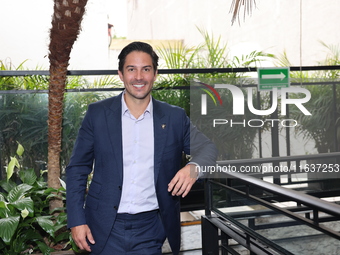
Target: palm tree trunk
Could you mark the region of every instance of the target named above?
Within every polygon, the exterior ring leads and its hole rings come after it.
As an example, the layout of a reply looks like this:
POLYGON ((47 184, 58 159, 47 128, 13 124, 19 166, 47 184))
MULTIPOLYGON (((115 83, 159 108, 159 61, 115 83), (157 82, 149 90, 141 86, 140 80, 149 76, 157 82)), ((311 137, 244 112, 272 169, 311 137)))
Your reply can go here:
MULTIPOLYGON (((52 27, 50 33, 49 57, 50 63, 49 99, 48 128, 48 186, 54 188, 60 188, 60 158, 62 134, 62 121, 64 94, 66 84, 67 72, 67 68, 69 64, 70 55, 73 45, 76 40, 80 30, 80 26, 87 2, 87 0, 54 0, 54 13, 52 19, 52 27)), ((55 199, 50 202, 50 210, 63 206, 63 201, 61 200, 55 199)))

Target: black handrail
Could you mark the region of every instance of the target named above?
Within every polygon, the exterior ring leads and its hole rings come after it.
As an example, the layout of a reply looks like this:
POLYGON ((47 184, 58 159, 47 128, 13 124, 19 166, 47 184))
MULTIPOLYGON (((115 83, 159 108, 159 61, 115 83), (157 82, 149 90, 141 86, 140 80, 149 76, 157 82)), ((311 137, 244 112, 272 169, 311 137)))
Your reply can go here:
MULTIPOLYGON (((284 188, 278 185, 267 182, 249 175, 247 175, 237 172, 225 172, 226 177, 239 179, 246 183, 251 184, 278 195, 284 196, 292 199, 292 200, 311 207, 340 218, 340 205, 334 204, 328 202, 307 194, 290 189, 284 188)), ((326 153, 305 155, 301 156, 289 156, 266 158, 247 159, 237 160, 231 160, 219 161, 216 163, 220 166, 245 165, 249 165, 253 164, 256 165, 266 163, 291 162, 296 161, 300 161, 308 159, 315 159, 336 158, 340 158, 340 152, 334 152, 332 153, 326 153)))
MULTIPOLYGON (((284 215, 292 219, 292 223, 286 221, 282 224, 294 225, 303 224, 334 238, 340 240, 340 233, 321 224, 321 222, 340 220, 340 205, 328 202, 310 195, 267 182, 259 178, 246 174, 241 173, 238 168, 230 168, 230 166, 251 165, 260 165, 266 163, 271 163, 273 164, 281 162, 299 162, 310 159, 324 159, 333 158, 340 159, 340 152, 333 153, 326 153, 313 155, 291 156, 267 158, 232 160, 217 161, 217 165, 221 167, 228 166, 222 171, 215 176, 211 174, 211 178, 205 180, 206 189, 205 193, 206 201, 206 208, 205 215, 202 219, 202 231, 203 243, 210 238, 205 233, 207 230, 206 226, 208 225, 210 231, 219 229, 229 237, 235 240, 233 235, 242 241, 237 242, 253 252, 255 248, 248 245, 249 241, 257 243, 255 239, 260 240, 276 251, 272 253, 266 251, 262 254, 288 254, 287 251, 280 252, 272 241, 263 237, 264 241, 256 237, 256 232, 249 226, 244 225, 232 217, 238 217, 249 217, 240 212, 240 214, 228 214, 219 209, 214 206, 213 196, 214 192, 214 186, 227 190, 240 196, 255 201, 260 204, 269 209, 261 211, 265 215, 271 214, 270 211, 284 215), (283 201, 294 201, 299 205, 295 208, 281 208, 269 201, 265 198, 261 198, 251 194, 252 187, 286 199, 283 201), (233 225, 244 233, 244 240, 236 233, 233 234, 231 227, 233 225), (231 182, 221 180, 230 180, 233 179, 237 180, 237 186, 233 186, 231 182), (326 213, 326 217, 320 218, 320 212, 326 213), (310 212, 313 212, 313 218, 308 217, 310 212), (304 212, 305 218, 299 213, 304 212), (245 184, 240 186, 240 183, 245 184)), ((219 245, 215 243, 204 248, 205 252, 215 249, 213 246, 219 245)), ((221 248, 228 250, 233 248, 221 246, 221 248)), ((259 217, 260 211, 258 213, 252 217, 259 217)), ((281 226, 277 221, 277 227, 281 226)), ((217 237, 223 239, 223 235, 217 237)), ((254 229, 258 226, 253 226, 254 229)))
POLYGON ((337 217, 340 219, 340 205, 328 202, 310 195, 290 189, 284 188, 276 184, 273 184, 251 176, 236 172, 232 173, 225 173, 227 178, 235 178, 243 181, 247 183, 261 188, 262 189, 273 193, 279 195, 292 199, 292 201, 298 202, 307 206, 314 209, 314 208, 337 217))
MULTIPOLYGON (((158 69, 158 74, 179 74, 202 73, 227 73, 250 72, 256 72, 258 68, 254 67, 241 67, 237 68, 199 68, 177 69, 158 69)), ((0 70, 0 76, 16 76, 39 75, 44 75, 49 76, 49 70, 0 70)), ((68 70, 67 75, 75 76, 86 75, 117 75, 119 70, 111 70, 68 70)), ((289 71, 307 71, 336 70, 340 70, 340 65, 334 65, 332 66, 291 66, 289 71)))
POLYGON ((328 153, 310 154, 305 155, 287 156, 274 157, 264 158, 247 159, 237 160, 229 160, 217 161, 217 164, 222 165, 245 165, 251 164, 272 163, 276 163, 286 161, 286 162, 291 161, 300 161, 309 159, 324 158, 334 158, 339 157, 340 159, 340 152, 332 152, 328 153))

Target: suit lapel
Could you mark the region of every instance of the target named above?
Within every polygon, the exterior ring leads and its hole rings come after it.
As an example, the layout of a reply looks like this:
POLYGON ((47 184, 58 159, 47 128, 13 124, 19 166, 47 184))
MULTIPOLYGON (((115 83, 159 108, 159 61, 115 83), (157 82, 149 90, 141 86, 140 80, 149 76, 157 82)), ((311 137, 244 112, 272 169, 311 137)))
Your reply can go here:
POLYGON ((168 118, 162 110, 162 106, 161 103, 153 99, 153 109, 154 131, 154 165, 155 185, 157 182, 161 164, 163 152, 167 138, 168 132, 168 118))
POLYGON ((117 168, 118 172, 117 170, 118 175, 121 180, 123 179, 123 158, 122 153, 123 155, 122 148, 122 132, 121 107, 121 101, 122 93, 118 96, 113 98, 113 101, 110 107, 106 109, 106 114, 108 129, 109 138, 116 160, 117 168))
MULTIPOLYGON (((113 101, 110 107, 106 109, 106 114, 108 129, 109 139, 115 156, 118 169, 117 173, 122 181, 123 176, 122 135, 121 105, 121 99, 122 93, 118 96, 113 98, 113 101)), ((157 182, 164 148, 166 143, 168 132, 168 116, 163 112, 161 103, 153 99, 153 109, 154 131, 154 165, 155 185, 157 182)))

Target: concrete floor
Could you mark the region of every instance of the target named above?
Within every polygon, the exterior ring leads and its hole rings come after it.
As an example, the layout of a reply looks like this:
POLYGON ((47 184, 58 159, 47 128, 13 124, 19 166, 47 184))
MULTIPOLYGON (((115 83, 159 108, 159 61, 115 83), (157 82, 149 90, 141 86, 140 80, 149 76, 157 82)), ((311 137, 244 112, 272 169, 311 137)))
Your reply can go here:
POLYGON ((190 251, 180 252, 180 255, 202 255, 202 250, 194 250, 190 251))
MULTIPOLYGON (((200 249, 196 249, 198 250, 183 251, 178 254, 180 255, 202 255, 202 250, 200 249)), ((165 255, 170 255, 173 253, 162 253, 165 255)))

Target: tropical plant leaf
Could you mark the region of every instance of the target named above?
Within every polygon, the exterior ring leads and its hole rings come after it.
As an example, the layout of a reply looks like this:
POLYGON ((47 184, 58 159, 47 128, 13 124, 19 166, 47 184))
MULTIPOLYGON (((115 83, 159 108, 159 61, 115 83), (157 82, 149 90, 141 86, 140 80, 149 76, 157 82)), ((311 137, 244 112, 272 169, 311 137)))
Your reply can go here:
POLYGON ((36 242, 37 246, 38 244, 39 249, 43 254, 44 255, 51 255, 49 254, 55 250, 53 249, 46 244, 45 242, 37 241, 36 242))
POLYGON ((10 157, 11 159, 9 163, 6 172, 7 170, 7 180, 9 180, 12 176, 14 172, 14 168, 17 166, 19 169, 19 163, 16 157, 10 157))
POLYGON ((24 152, 24 147, 18 142, 17 141, 18 145, 17 150, 16 152, 18 156, 19 154, 20 158, 24 152))
MULTIPOLYGON (((0 195, 0 202, 3 201, 5 202, 6 201, 5 197, 1 192, 0 195)), ((1 206, 0 205, 0 207, 1 207, 1 206)))
POLYGON ((34 203, 31 197, 25 197, 20 199, 19 199, 11 203, 14 207, 21 211, 26 209, 27 210, 28 210, 30 216, 33 216, 34 214, 34 203))
POLYGON ((27 192, 28 191, 32 188, 32 186, 27 184, 21 184, 14 188, 15 189, 10 190, 8 195, 7 198, 10 203, 12 203, 22 198, 27 192))
POLYGON ((42 189, 47 187, 47 183, 46 182, 42 180, 38 180, 36 183, 36 186, 41 189, 42 189))
POLYGON ((20 218, 20 216, 17 216, 13 217, 9 217, 1 219, 0 220, 0 238, 7 244, 9 244, 18 226, 20 218))
POLYGON ((44 190, 44 194, 48 195, 49 194, 53 193, 57 193, 58 191, 59 190, 51 187, 49 187, 44 190))
POLYGON ((21 179, 23 183, 25 183, 29 185, 33 185, 37 179, 37 176, 34 170, 35 169, 24 169, 26 170, 21 170, 19 173, 20 179, 21 179))
POLYGON ((55 230, 53 221, 51 220, 51 216, 39 216, 41 217, 36 217, 36 219, 39 225, 49 234, 54 238, 54 234, 55 230))
POLYGON ((60 193, 52 193, 48 195, 47 198, 48 199, 53 199, 54 198, 59 199, 63 199, 62 196, 62 194, 60 193))
MULTIPOLYGON (((32 242, 42 241, 43 237, 36 230, 32 228, 26 228, 18 233, 13 237, 12 250, 15 252, 12 254, 23 254, 23 250, 24 251, 28 249, 31 249, 32 245, 32 242)), ((17 228, 21 228, 21 222, 17 228)))
POLYGON ((62 212, 58 214, 58 217, 54 220, 56 220, 55 225, 65 225, 67 221, 67 214, 64 212, 62 212))
MULTIPOLYGON (((0 218, 5 218, 7 217, 9 212, 10 212, 7 206, 7 205, 6 201, 2 200, 0 202, 0 218)), ((1 199, 1 195, 0 197, 1 199)))
POLYGON ((61 184, 61 185, 66 191, 66 182, 59 178, 59 180, 61 184))
POLYGON ((16 183, 11 180, 1 180, 0 183, 0 187, 4 189, 7 193, 11 190, 15 188, 17 185, 16 183))
POLYGON ((5 252, 7 252, 6 245, 2 240, 0 237, 0 251, 4 253, 4 254, 8 254, 5 252))
POLYGON ((69 240, 70 232, 66 231, 68 232, 64 232, 60 234, 55 238, 55 242, 57 243, 64 240, 66 241, 66 240, 68 241, 69 240))
MULTIPOLYGON (((65 211, 66 207, 58 207, 54 208, 50 213, 53 214, 63 212, 65 211)), ((58 219, 59 217, 62 221, 63 219, 63 217, 59 216, 58 219)))

